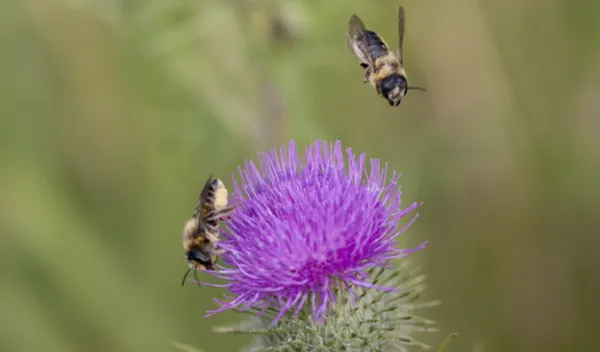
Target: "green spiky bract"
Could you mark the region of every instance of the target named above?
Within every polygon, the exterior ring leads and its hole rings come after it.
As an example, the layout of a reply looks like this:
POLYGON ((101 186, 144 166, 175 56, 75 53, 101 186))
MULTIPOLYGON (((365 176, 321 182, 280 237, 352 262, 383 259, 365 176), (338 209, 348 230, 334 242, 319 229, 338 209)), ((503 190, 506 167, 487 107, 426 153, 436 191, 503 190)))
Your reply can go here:
MULTIPOLYGON (((224 333, 249 334, 256 335, 256 339, 244 351, 295 351, 299 352, 330 351, 368 351, 397 352, 421 350, 428 350, 429 346, 415 339, 416 333, 437 331, 434 321, 415 315, 414 310, 438 305, 439 301, 417 302, 425 288, 425 277, 410 269, 407 261, 403 260, 398 269, 373 268, 370 273, 373 285, 392 287, 397 291, 388 292, 381 290, 365 288, 356 288, 357 297, 349 297, 346 289, 337 293, 337 302, 332 307, 323 323, 315 323, 308 309, 302 311, 295 317, 291 314, 285 315, 274 328, 269 325, 278 313, 275 309, 268 309, 258 318, 253 318, 234 327, 218 327, 213 330, 224 333)), ((259 311, 251 309, 247 312, 255 315, 259 311)))

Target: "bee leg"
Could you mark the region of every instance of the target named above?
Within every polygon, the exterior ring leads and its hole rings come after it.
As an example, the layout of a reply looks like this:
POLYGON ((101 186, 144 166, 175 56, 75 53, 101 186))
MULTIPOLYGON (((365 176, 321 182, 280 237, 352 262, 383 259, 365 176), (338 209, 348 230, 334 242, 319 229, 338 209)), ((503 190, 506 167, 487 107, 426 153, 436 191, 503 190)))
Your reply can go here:
POLYGON ((367 83, 369 80, 369 78, 371 74, 371 68, 369 67, 368 66, 365 70, 364 76, 364 80, 363 83, 367 83))
POLYGON ((199 280, 197 276, 197 271, 198 271, 195 267, 194 270, 194 277, 199 288, 202 288, 202 286, 199 282, 199 280))
POLYGON ((230 215, 237 207, 237 205, 231 205, 233 206, 229 206, 220 210, 219 215, 221 219, 225 219, 228 220, 231 218, 230 215))
POLYGON ((209 242, 215 242, 219 241, 218 234, 217 232, 216 236, 214 233, 210 232, 206 232, 205 235, 209 242))
POLYGON ((229 219, 230 217, 229 215, 234 211, 237 206, 238 205, 232 205, 234 206, 229 206, 219 210, 213 210, 206 214, 205 218, 205 222, 214 221, 225 219, 229 219))

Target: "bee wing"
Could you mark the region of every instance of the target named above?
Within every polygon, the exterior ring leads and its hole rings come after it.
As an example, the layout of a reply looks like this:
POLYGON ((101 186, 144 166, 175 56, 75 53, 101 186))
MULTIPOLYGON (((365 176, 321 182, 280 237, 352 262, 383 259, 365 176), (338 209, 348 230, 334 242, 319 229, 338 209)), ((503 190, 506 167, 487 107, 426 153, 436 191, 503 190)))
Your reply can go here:
POLYGON ((371 66, 373 65, 373 61, 369 54, 367 37, 365 36, 365 32, 366 28, 364 24, 360 18, 356 15, 352 15, 349 24, 347 35, 347 43, 349 47, 359 60, 361 64, 365 64, 371 66))
POLYGON ((203 228, 204 228, 204 220, 203 207, 209 192, 212 180, 212 173, 208 178, 203 188, 199 197, 197 205, 195 209, 194 216, 198 221, 198 225, 203 228))
POLYGON ((399 40, 399 44, 397 52, 397 55, 401 65, 403 64, 402 50, 403 46, 404 27, 405 25, 405 12, 404 8, 401 6, 399 7, 398 20, 399 40))

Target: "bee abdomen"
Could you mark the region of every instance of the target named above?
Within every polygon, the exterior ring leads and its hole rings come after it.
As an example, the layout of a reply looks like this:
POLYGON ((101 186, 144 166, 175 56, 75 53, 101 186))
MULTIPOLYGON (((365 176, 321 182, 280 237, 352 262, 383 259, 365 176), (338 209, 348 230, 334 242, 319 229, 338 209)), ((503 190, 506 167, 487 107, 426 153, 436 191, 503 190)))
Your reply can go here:
POLYGON ((386 55, 389 51, 385 43, 377 33, 369 30, 365 30, 364 33, 367 40, 368 47, 369 53, 372 59, 376 59, 386 55))

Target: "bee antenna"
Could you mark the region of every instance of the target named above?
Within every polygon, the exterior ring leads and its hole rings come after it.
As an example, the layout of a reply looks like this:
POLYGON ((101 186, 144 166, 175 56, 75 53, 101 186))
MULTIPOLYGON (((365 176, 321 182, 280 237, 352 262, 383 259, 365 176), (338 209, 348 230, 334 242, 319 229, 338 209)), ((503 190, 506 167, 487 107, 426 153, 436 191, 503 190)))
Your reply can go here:
POLYGON ((182 287, 184 286, 186 278, 191 270, 191 268, 188 268, 188 269, 184 275, 182 281, 182 287))
POLYGON ((407 89, 416 90, 426 91, 426 89, 421 87, 412 86, 408 86, 410 87, 407 87, 407 89))

